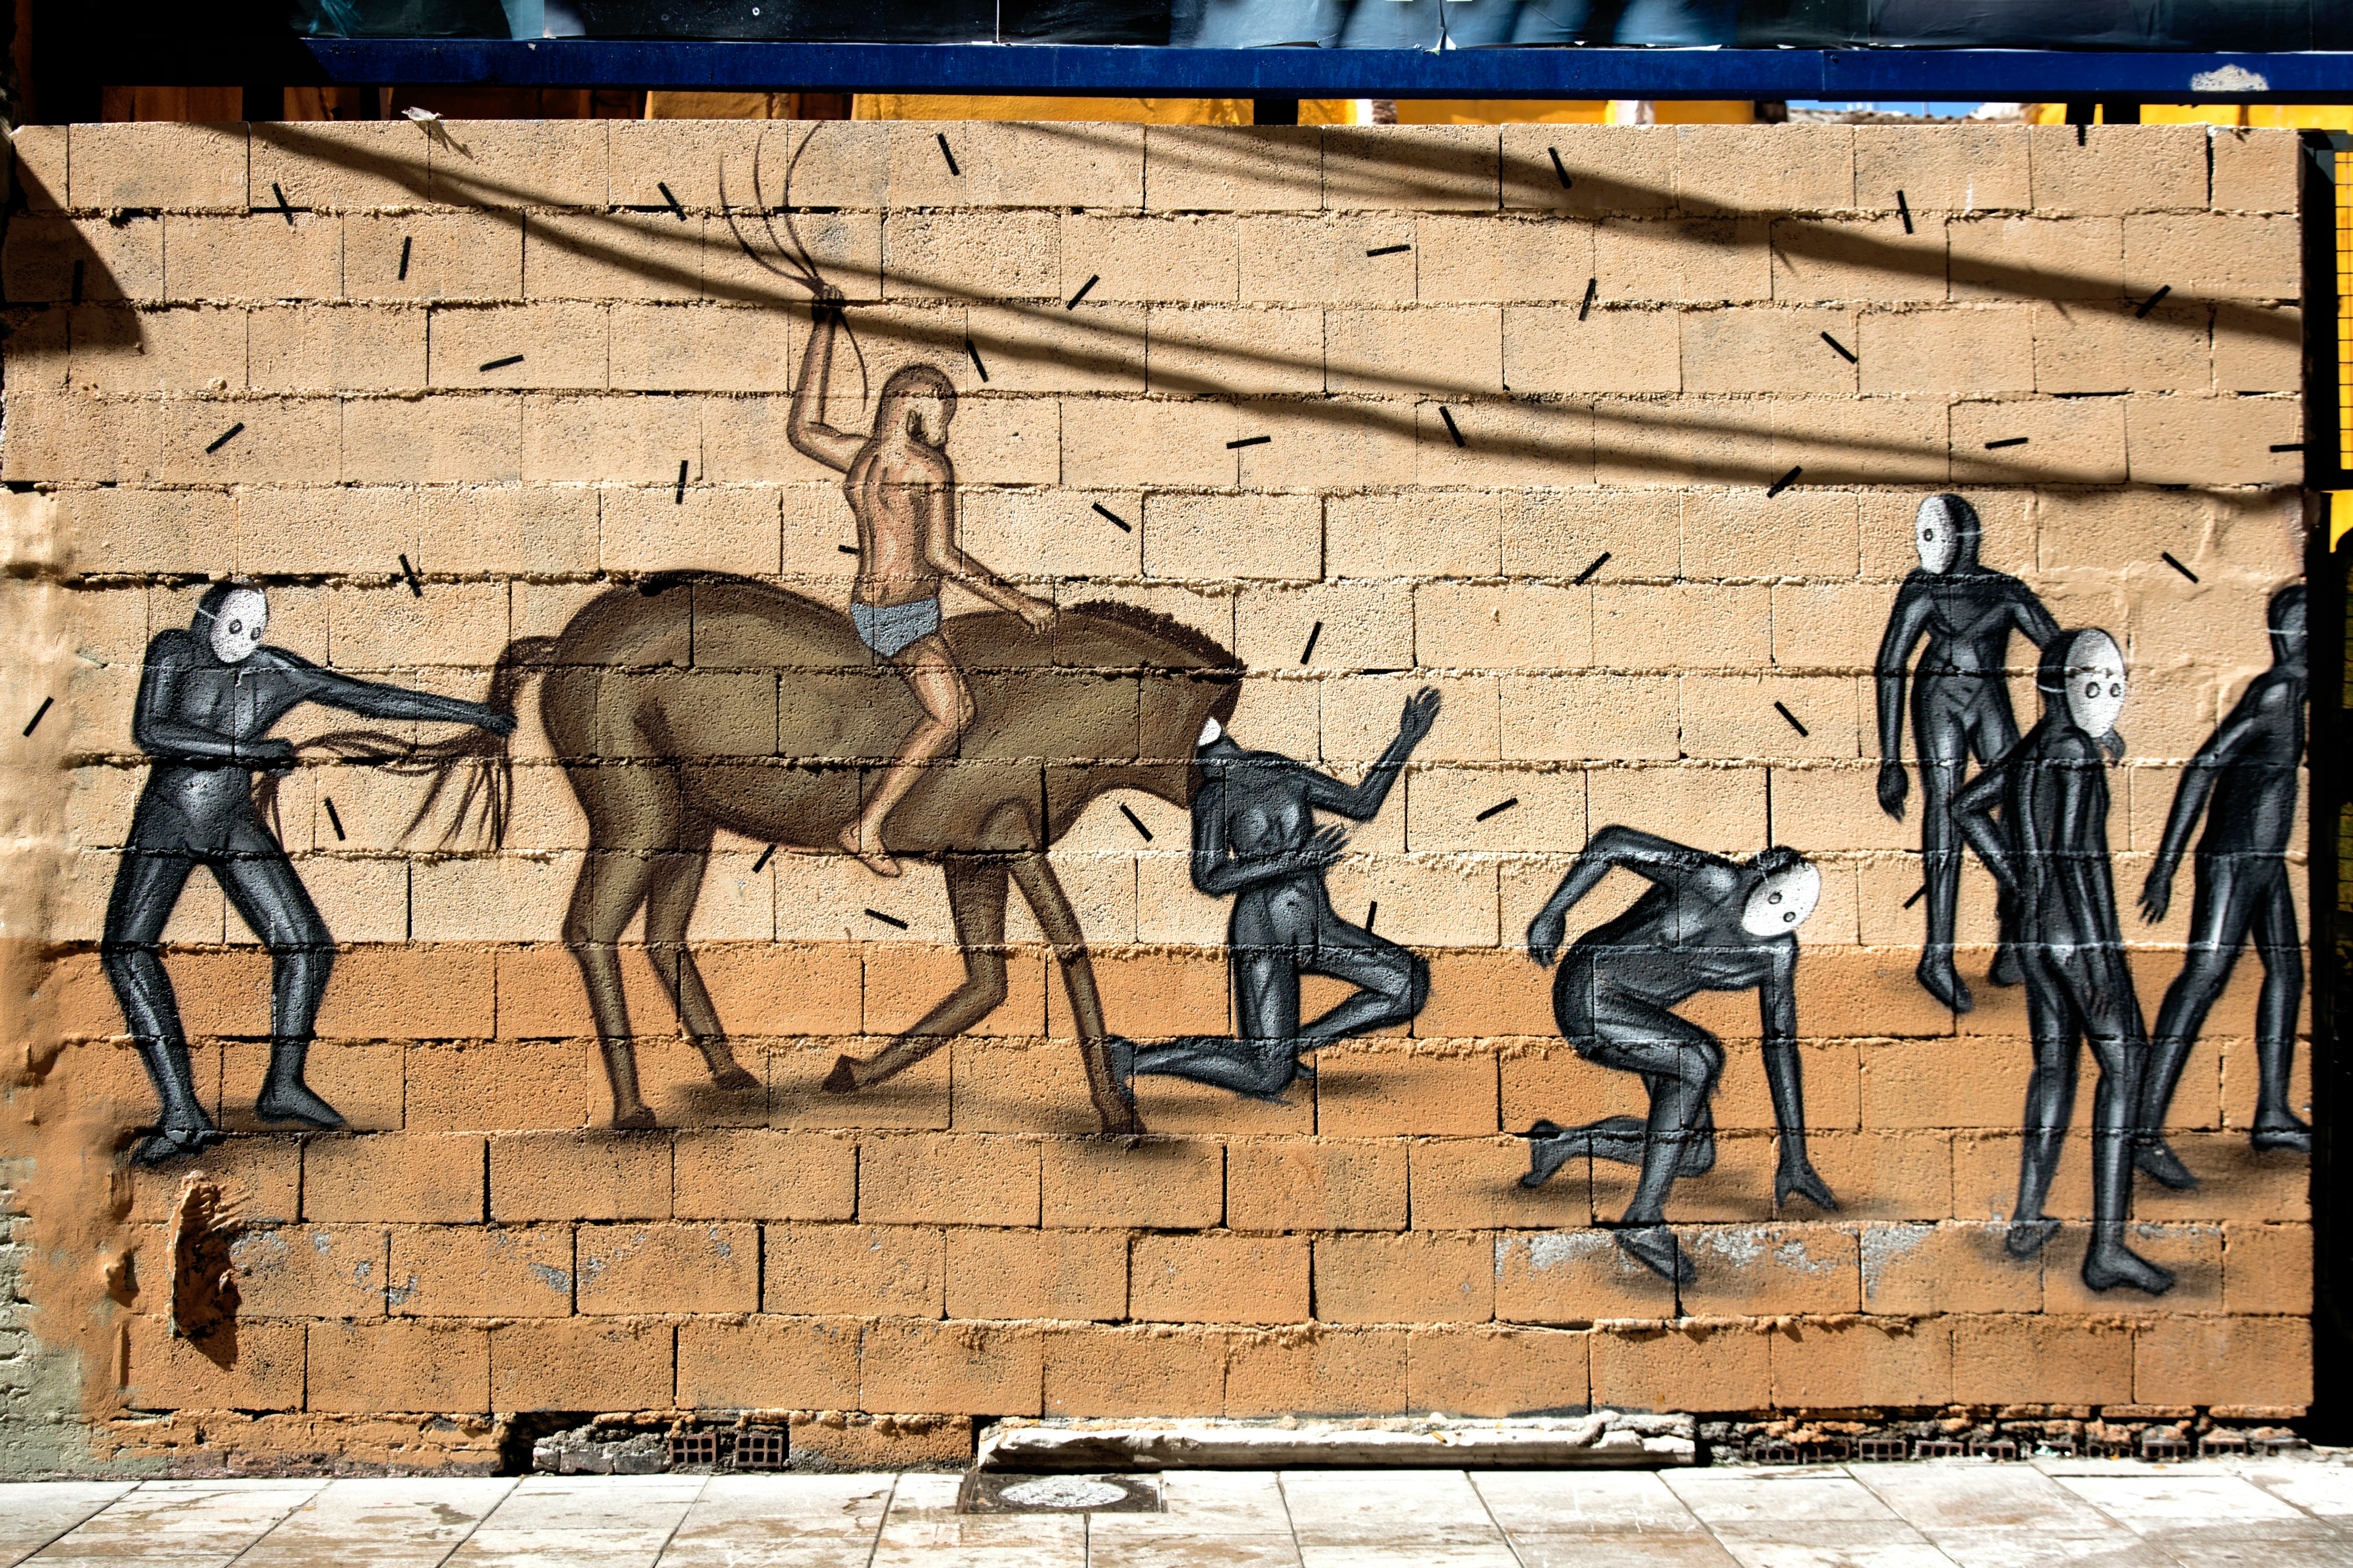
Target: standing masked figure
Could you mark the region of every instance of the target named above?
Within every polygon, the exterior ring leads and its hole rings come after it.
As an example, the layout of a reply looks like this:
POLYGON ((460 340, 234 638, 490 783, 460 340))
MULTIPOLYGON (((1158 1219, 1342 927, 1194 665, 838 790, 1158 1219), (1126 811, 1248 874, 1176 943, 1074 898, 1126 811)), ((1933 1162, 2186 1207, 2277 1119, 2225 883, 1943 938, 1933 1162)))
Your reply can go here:
POLYGON ((1964 831, 2011 900, 2016 912, 2015 944, 2025 984, 2034 1058, 2025 1108, 2019 1198, 2005 1245, 2014 1258, 2034 1258, 2059 1226, 2042 1213, 2073 1112, 2082 1045, 2088 1038, 2100 1068, 2094 1113, 2094 1228, 2082 1278, 2095 1291, 2126 1287, 2160 1295, 2173 1284, 2173 1276, 2126 1247, 2130 1166, 2148 1047, 2119 927, 2105 829, 2110 803, 2102 752, 2122 755, 2116 726, 2127 693, 2124 657, 2108 633, 2090 629, 2061 634, 2046 644, 2036 678, 2043 715, 2021 743, 1964 790, 1958 810, 1964 831))
POLYGON ((108 907, 101 959, 162 1106, 160 1126, 134 1148, 132 1159, 148 1165, 197 1151, 220 1138, 197 1098, 174 993, 160 954, 160 936, 194 868, 206 866, 273 957, 272 1046, 267 1078, 255 1109, 264 1120, 333 1129, 344 1119, 303 1081, 306 1054, 333 957, 332 940, 280 842, 263 826, 251 800, 254 772, 284 773, 295 763, 292 743, 267 733, 283 715, 304 701, 317 702, 380 719, 471 723, 504 735, 515 727, 512 716, 475 703, 352 679, 261 642, 269 619, 265 595, 252 585, 224 583, 203 596, 189 629, 164 631, 149 644, 133 720, 133 740, 153 762, 108 907))
MULTIPOLYGON (((1901 742, 1907 672, 1915 647, 1926 638, 1911 686, 1914 740, 1923 794, 1922 844, 1926 896, 1926 940, 1916 978, 1930 994, 1958 1013, 1971 1010, 1974 1001, 1953 960, 1962 840, 1954 808, 1971 755, 1989 765, 2019 740, 2004 673, 2009 639, 2014 629, 2042 648, 2058 634, 2057 624, 2030 589, 2017 579, 1978 564, 1981 521, 1965 499, 1947 493, 1923 501, 1915 522, 1920 566, 1908 574, 1899 590, 1876 660, 1878 726, 1883 760, 1877 788, 1882 808, 1900 822, 1908 788, 1901 742)), ((2009 910, 2002 910, 2002 945, 1991 974, 1995 984, 2017 984, 2009 910)))
POLYGON ((1820 872, 1794 850, 1777 846, 1740 863, 1626 827, 1611 826, 1596 832, 1526 932, 1530 956, 1540 966, 1550 966, 1566 936, 1566 914, 1615 867, 1622 867, 1653 884, 1626 912, 1579 938, 1561 957, 1553 994, 1557 1026, 1580 1057, 1641 1076, 1650 1099, 1648 1118, 1613 1117, 1569 1130, 1541 1121, 1530 1128, 1531 1168, 1520 1184, 1538 1187, 1571 1158, 1582 1155, 1640 1166, 1637 1187, 1615 1237, 1620 1247, 1665 1279, 1688 1285, 1694 1274, 1664 1222, 1664 1205, 1676 1179, 1712 1170, 1715 1153, 1711 1100, 1725 1061, 1723 1046, 1710 1032, 1670 1011, 1701 991, 1758 990, 1767 1068, 1778 1135, 1776 1204, 1799 1194, 1828 1212, 1838 1203, 1812 1168, 1806 1150, 1801 1070, 1797 1054, 1794 975, 1799 950, 1795 933, 1820 900, 1820 872))
POLYGON ((1376 817, 1407 760, 1435 722, 1441 703, 1435 689, 1425 689, 1406 700, 1398 733, 1360 784, 1352 787, 1281 754, 1240 749, 1213 717, 1204 728, 1196 758, 1202 780, 1192 806, 1191 880, 1203 894, 1235 898, 1227 932, 1237 1038, 1198 1036, 1133 1047, 1134 1073, 1178 1077, 1262 1099, 1278 1100, 1296 1078, 1314 1076, 1299 1057, 1324 1045, 1413 1018, 1428 999, 1429 966, 1419 956, 1340 917, 1331 905, 1324 873, 1345 851, 1345 831, 1335 825, 1315 826, 1318 808, 1360 823, 1376 817), (1360 988, 1312 1023, 1301 1022, 1301 975, 1335 976, 1360 988))
POLYGON ((2197 1182, 2159 1135, 2183 1065, 2251 934, 2264 974, 2256 1016, 2260 1099, 2251 1141, 2256 1149, 2311 1152, 2310 1130, 2288 1106, 2295 1020, 2304 985, 2303 954, 2284 853, 2294 824, 2306 739, 2306 589, 2295 584, 2273 595, 2266 617, 2274 658, 2193 758, 2177 788, 2158 853, 2139 898, 2143 914, 2152 922, 2165 917, 2183 849, 2202 811, 2207 827, 2196 849, 2191 928, 2188 958, 2163 999, 2141 1105, 2137 1166, 2168 1186, 2189 1189, 2197 1182))

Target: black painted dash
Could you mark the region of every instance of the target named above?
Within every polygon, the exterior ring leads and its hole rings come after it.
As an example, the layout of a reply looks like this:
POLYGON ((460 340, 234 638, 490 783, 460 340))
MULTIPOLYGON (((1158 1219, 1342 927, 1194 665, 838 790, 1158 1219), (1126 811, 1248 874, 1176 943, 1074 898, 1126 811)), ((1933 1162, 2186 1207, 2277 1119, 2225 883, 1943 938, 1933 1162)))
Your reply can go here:
POLYGON ((689 475, 690 459, 681 459, 674 495, 674 504, 682 505, 689 475))
POLYGON ((2136 319, 2145 319, 2171 291, 2170 285, 2164 285, 2136 309, 2136 319))
POLYGON ((1908 236, 1915 233, 1914 221, 1905 192, 1899 188, 1896 193, 1899 213, 1905 231, 1908 236))
POLYGON ((331 797, 322 795, 322 800, 336 838, 339 842, 347 841, 347 835, 336 807, 331 797))
POLYGON ((1379 906, 1377 900, 1369 902, 1366 915, 1364 923, 1364 930, 1369 933, 1374 930, 1379 906))
POLYGON ((273 194, 277 198, 277 208, 290 226, 294 226, 294 216, 293 211, 280 184, 274 182, 271 186, 273 194))
POLYGON ((484 362, 479 367, 479 373, 488 373, 491 371, 505 368, 523 362, 525 355, 517 353, 484 362))
POLYGON ((1483 822, 1519 805, 1519 797, 1514 796, 1482 810, 1476 815, 1474 821, 1483 822))
POLYGON ((422 597, 422 588, 419 576, 406 556, 403 553, 398 556, 403 575, 411 590, 413 596, 422 597))
POLYGON ((408 274, 412 253, 413 237, 404 237, 397 275, 398 280, 405 281, 408 274))
POLYGON ((1320 637, 1324 623, 1319 620, 1314 623, 1299 660, 1300 664, 1303 666, 1309 663, 1320 637))
POLYGON ((1822 341, 1842 358, 1850 363, 1859 363, 1856 355, 1825 330, 1820 335, 1822 341))
POLYGON ((1225 443, 1227 449, 1239 449, 1271 443, 1271 436, 1261 435, 1243 438, 1225 443))
POLYGON ((1573 585, 1582 585, 1591 579, 1610 558, 1612 552, 1605 551, 1591 563, 1574 581, 1573 585))
POLYGON ((2168 552, 2160 552, 2160 558, 2177 572, 2194 584, 2200 581, 2198 575, 2168 552))
POLYGON ((2297 452, 2305 451, 2305 444, 2301 442, 2272 444, 2268 448, 2274 454, 2297 452))
POLYGON ((2031 438, 2024 437, 2018 437, 1997 439, 1984 443, 1984 448, 1988 450, 2001 449, 2028 444, 2031 438))
POLYGON ((755 860, 751 868, 752 874, 756 875, 761 871, 774 856, 776 847, 772 844, 765 847, 761 854, 755 860))
POLYGON ((206 455, 216 453, 245 428, 243 422, 237 422, 205 447, 206 455))
POLYGON ((1412 248, 1409 243, 1384 247, 1366 248, 1366 255, 1369 258, 1380 257, 1407 252, 1412 248))
POLYGON ((30 738, 54 703, 54 697, 45 697, 32 717, 24 728, 22 732, 24 736, 30 738))
POLYGON ((1801 737, 1810 737, 1810 731, 1785 704, 1777 700, 1772 706, 1801 737))
POLYGON ((674 213, 681 221, 687 221, 687 215, 678 198, 674 195, 665 182, 657 181, 657 187, 670 210, 674 213))
POLYGON ((961 177, 961 171, 955 157, 944 132, 935 133, 935 140, 952 176, 961 177))
POLYGON ((1086 281, 1066 303, 1066 310, 1075 310, 1076 306, 1084 300, 1087 295, 1100 280, 1100 275, 1092 275, 1086 281))
POLYGON ((1926 894, 1928 889, 1925 883, 1915 890, 1905 903, 1903 908, 1907 910, 1921 900, 1926 894))
POLYGON ((910 929, 910 922, 871 908, 865 908, 863 912, 873 919, 902 931, 910 929))
POLYGON ((1449 433, 1457 447, 1462 447, 1467 444, 1451 411, 1446 405, 1440 405, 1440 413, 1449 433))
POLYGON ((968 355, 984 385, 989 382, 989 374, 975 343, 968 337, 965 344, 968 355))
POLYGON ((1767 499, 1773 499, 1794 483, 1802 472, 1802 465, 1793 465, 1793 467, 1774 482, 1766 492, 1767 499))
POLYGON ((1092 505, 1092 510, 1124 532, 1133 532, 1132 525, 1098 501, 1092 505))
POLYGON ((1573 183, 1566 169, 1556 148, 1548 146, 1547 151, 1562 188, 1568 189, 1572 187, 1573 183))
POLYGON ((839 552, 855 556, 860 553, 859 547, 849 544, 838 544, 837 549, 839 552))
POLYGON ((1149 828, 1129 805, 1123 803, 1119 808, 1122 813, 1147 843, 1154 841, 1155 837, 1149 828))
POLYGON ((1598 294, 1598 277, 1589 278, 1588 288, 1581 301, 1578 319, 1581 322, 1586 321, 1598 294))

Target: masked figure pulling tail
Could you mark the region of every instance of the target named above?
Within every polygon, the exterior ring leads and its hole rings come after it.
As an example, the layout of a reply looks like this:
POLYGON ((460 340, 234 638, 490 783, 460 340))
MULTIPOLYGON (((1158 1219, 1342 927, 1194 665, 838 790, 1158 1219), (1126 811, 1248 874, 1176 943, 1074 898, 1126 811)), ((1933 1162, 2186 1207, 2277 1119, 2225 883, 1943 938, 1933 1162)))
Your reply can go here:
POLYGON ((268 1073, 255 1109, 261 1119, 329 1129, 343 1125, 343 1116, 304 1083, 304 1063, 333 958, 332 940, 284 850, 258 816, 252 799, 253 773, 284 773, 294 765, 294 747, 267 733, 290 710, 311 701, 379 719, 467 723, 506 735, 514 729, 514 717, 480 704, 350 679, 278 648, 260 646, 269 618, 265 595, 251 585, 224 583, 204 595, 188 630, 165 630, 149 644, 134 715, 133 740, 153 761, 108 907, 101 959, 162 1107, 160 1126, 133 1148, 133 1162, 151 1164, 199 1151, 220 1138, 196 1095, 176 999, 160 954, 160 936, 194 868, 209 868, 239 914, 272 953, 272 1043, 268 1073))
POLYGON ((1403 765, 1437 720, 1440 697, 1426 688, 1406 700, 1397 737, 1357 785, 1350 786, 1279 753, 1243 750, 1211 719, 1203 731, 1197 756, 1202 781, 1192 807, 1191 879, 1200 892, 1234 899, 1228 937, 1237 1037, 1191 1037, 1139 1047, 1118 1041, 1120 1051, 1134 1050, 1134 1072, 1178 1077, 1277 1101, 1295 1078, 1314 1076, 1300 1056, 1324 1045, 1415 1017, 1428 997, 1429 966, 1419 956, 1340 917, 1331 905, 1324 873, 1344 853, 1345 833, 1336 826, 1315 826, 1318 808, 1361 823, 1377 816, 1403 765), (1302 1025, 1300 976, 1317 973, 1347 981, 1360 989, 1312 1023, 1302 1025))
POLYGON ((1716 1156, 1711 1100, 1725 1061, 1724 1047, 1710 1032, 1670 1011, 1701 991, 1758 991, 1765 1059, 1778 1135, 1778 1205, 1796 1194, 1831 1212, 1838 1203, 1810 1164, 1806 1149, 1801 1071, 1797 1053, 1794 973, 1799 952, 1796 931, 1820 900, 1820 876, 1798 852, 1777 845, 1740 863, 1627 827, 1611 826, 1596 832, 1526 932, 1530 957, 1541 967, 1561 955, 1553 997, 1557 1026, 1580 1057, 1641 1077, 1651 1100, 1646 1119, 1615 1116, 1571 1130, 1541 1121, 1529 1129, 1531 1167, 1520 1184, 1539 1187, 1570 1159, 1583 1155, 1641 1167, 1635 1193, 1615 1234, 1620 1247, 1671 1282, 1690 1284, 1695 1273, 1665 1224, 1664 1205, 1676 1179, 1711 1171, 1716 1156), (1562 954, 1566 914, 1617 866, 1652 883, 1627 911, 1581 937, 1562 954))
POLYGON ((2018 915, 2014 942, 2023 975, 2035 1058, 2025 1104, 2020 1191, 2005 1247, 2017 1258, 2035 1258, 2059 1226, 2042 1214, 2073 1112, 2082 1046, 2087 1038, 2099 1065, 2093 1131, 2094 1226, 2081 1276, 2093 1290, 2126 1287, 2158 1295, 2171 1288, 2173 1275, 2133 1253, 2126 1245, 2131 1169, 2148 1046, 2118 922, 2105 827, 2110 804, 2102 752, 2123 752, 2116 727, 2127 693, 2123 655, 2108 633, 2089 629, 2063 633, 2046 645, 2036 678, 2043 715, 2020 744, 1965 789, 1957 806, 1964 831, 2011 900, 2018 915))

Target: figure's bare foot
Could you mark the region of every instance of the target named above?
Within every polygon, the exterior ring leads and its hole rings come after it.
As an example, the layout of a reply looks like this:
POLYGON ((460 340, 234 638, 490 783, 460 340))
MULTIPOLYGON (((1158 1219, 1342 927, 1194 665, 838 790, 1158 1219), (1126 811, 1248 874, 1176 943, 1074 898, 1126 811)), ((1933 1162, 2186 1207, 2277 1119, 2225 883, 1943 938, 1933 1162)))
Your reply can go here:
POLYGON ((132 1150, 130 1159, 135 1165, 156 1166, 178 1159, 191 1157, 222 1142, 224 1134, 208 1125, 200 1127, 162 1128, 142 1139, 132 1150))
POLYGON ((2038 1256, 2061 1226, 2058 1220, 2042 1217, 2013 1220, 2005 1234, 2005 1249, 2011 1257, 2023 1260, 2038 1256))
POLYGON ((2251 1144, 2257 1152, 2290 1152, 2308 1154, 2312 1152, 2311 1127, 2289 1113, 2282 1112, 2276 1117, 2260 1112, 2251 1134, 2251 1144))
POLYGON ((864 825, 861 821, 845 828, 839 837, 839 842, 843 850, 880 877, 895 878, 902 874, 899 863, 881 847, 878 835, 871 835, 864 831, 864 825))
POLYGON ((836 1095, 843 1095, 854 1092, 861 1087, 856 1074, 857 1061, 846 1056, 840 1056, 820 1087, 824 1092, 836 1095))
POLYGON ((1920 984, 1943 1005, 1957 1014, 1973 1011, 1974 1001, 1968 988, 1959 976, 1947 952, 1940 955, 1924 956, 1915 973, 1920 984))
POLYGON ((2108 1244, 2095 1242, 2083 1265, 2082 1276, 2087 1287, 2098 1292, 2121 1288, 2133 1289, 2153 1296, 2164 1294, 2176 1281, 2171 1272, 2141 1258, 2119 1243, 2108 1244))
POLYGON ((1687 1256, 1682 1252, 1671 1229, 1662 1223, 1635 1228, 1620 1228, 1613 1232, 1618 1247, 1662 1278, 1678 1286, 1690 1286, 1695 1281, 1695 1269, 1687 1256))
POLYGON ((2179 1191, 2194 1190, 2200 1185, 2198 1177, 2187 1168, 2167 1143, 2160 1139, 2151 1138, 2135 1144, 2132 1162, 2137 1168, 2168 1188, 2179 1191))
POLYGON ((308 1087, 299 1077, 280 1079, 274 1076, 267 1081, 255 1107, 259 1118, 274 1122, 293 1121, 320 1130, 334 1130, 347 1124, 342 1114, 308 1087))

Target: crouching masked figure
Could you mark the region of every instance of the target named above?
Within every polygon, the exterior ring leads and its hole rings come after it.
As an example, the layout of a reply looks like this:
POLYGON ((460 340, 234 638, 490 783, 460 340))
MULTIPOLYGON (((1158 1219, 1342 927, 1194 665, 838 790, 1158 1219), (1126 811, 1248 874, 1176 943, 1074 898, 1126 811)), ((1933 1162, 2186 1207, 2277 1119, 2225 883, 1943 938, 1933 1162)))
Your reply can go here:
POLYGON ((282 716, 303 702, 316 702, 379 719, 470 723, 504 735, 515 727, 512 716, 476 703, 355 680, 260 643, 269 621, 265 595, 250 584, 223 584, 203 596, 188 630, 165 630, 149 644, 134 715, 132 737, 152 763, 109 905, 101 946, 102 963, 162 1106, 160 1125, 132 1152, 134 1163, 152 1164, 196 1152, 220 1138, 196 1096, 176 999, 160 954, 160 936, 193 870, 206 866, 272 956, 272 1053, 256 1111, 264 1120, 333 1129, 344 1119, 304 1082, 305 1058, 333 957, 332 939, 281 846, 262 824, 251 797, 255 772, 282 774, 295 764, 292 743, 267 733, 282 716))
POLYGON ((1435 722, 1441 704, 1438 691, 1424 688, 1403 705, 1398 734, 1356 786, 1345 784, 1286 756, 1239 747, 1213 717, 1202 731, 1196 757, 1203 779, 1192 807, 1191 879, 1198 891, 1235 900, 1227 939, 1237 1037, 1190 1037, 1141 1046, 1115 1042, 1122 1055, 1132 1050, 1134 1073, 1178 1077, 1277 1102, 1295 1079, 1314 1076, 1300 1057, 1324 1045, 1413 1018, 1428 999, 1427 961, 1339 915, 1331 905, 1324 873, 1345 852, 1345 829, 1314 822, 1319 808, 1360 823, 1377 816, 1407 760, 1435 722), (1304 973, 1335 977, 1359 988, 1319 1017, 1303 1024, 1300 979, 1304 973))
POLYGON ((2012 1256, 2025 1259, 2040 1253, 2059 1225, 2042 1213, 2073 1112, 2082 1045, 2088 1039, 2100 1068, 2093 1130, 2094 1227, 2081 1275, 2095 1291, 2126 1287, 2160 1295, 2174 1283, 2171 1274, 2126 1247, 2130 1173, 2148 1044, 2122 939, 2105 829, 2110 803, 2102 752, 2123 753, 2116 725, 2126 698, 2126 677, 2122 652, 2105 631, 2064 631, 2045 645, 2036 678, 2043 715, 2018 746, 1965 789, 1957 805, 1964 831, 2012 901, 2017 916, 2014 942, 2026 991, 2034 1058, 2025 1108, 2019 1197, 2005 1245, 2012 1256))
POLYGON ((1650 1098, 1648 1118, 1611 1117, 1570 1130, 1540 1121, 1529 1130, 1531 1167, 1520 1184, 1538 1187, 1571 1159, 1582 1155, 1640 1166, 1636 1190, 1615 1237, 1621 1248, 1668 1280, 1688 1285, 1694 1273, 1665 1224, 1664 1205, 1676 1178, 1711 1171, 1716 1155, 1711 1099, 1725 1059, 1723 1046, 1710 1032, 1670 1011, 1701 991, 1758 991, 1765 1058, 1778 1134, 1778 1205, 1795 1194, 1831 1212, 1838 1203, 1811 1166, 1806 1149, 1801 1071, 1797 1053, 1794 976, 1799 951, 1795 931, 1814 910, 1821 888, 1819 871, 1794 850, 1775 846, 1741 863, 1620 826, 1596 832, 1526 932, 1530 957, 1542 967, 1561 957, 1552 998, 1563 1037, 1586 1059, 1641 1076, 1650 1098), (1562 949, 1567 912, 1614 868, 1624 868, 1653 884, 1629 910, 1562 949))

